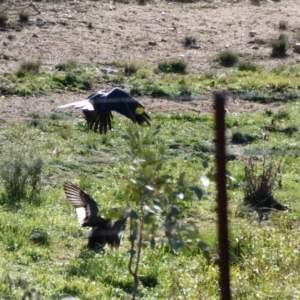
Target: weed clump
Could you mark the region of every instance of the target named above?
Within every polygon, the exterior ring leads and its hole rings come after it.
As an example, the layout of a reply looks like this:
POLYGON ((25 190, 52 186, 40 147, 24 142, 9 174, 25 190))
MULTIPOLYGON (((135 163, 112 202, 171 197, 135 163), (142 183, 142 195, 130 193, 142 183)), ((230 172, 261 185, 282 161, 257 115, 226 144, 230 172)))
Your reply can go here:
POLYGON ((194 47, 196 44, 196 38, 192 36, 187 36, 184 38, 184 42, 183 43, 186 48, 194 47))
POLYGON ((249 61, 240 61, 237 66, 239 71, 249 71, 254 72, 258 70, 258 66, 255 64, 249 61))
POLYGON ((139 69, 139 65, 134 61, 128 61, 123 64, 124 69, 124 73, 126 76, 130 76, 136 73, 139 69))
POLYGON ((59 71, 71 72, 72 71, 78 67, 78 65, 76 61, 72 60, 68 60, 64 62, 59 63, 54 67, 59 71))
POLYGON ((16 76, 19 77, 23 77, 36 75, 40 72, 41 62, 37 60, 38 61, 26 61, 22 63, 16 73, 16 76))
POLYGON ((255 209, 259 213, 260 217, 263 217, 263 214, 272 210, 278 210, 280 211, 287 210, 289 208, 277 202, 274 197, 273 193, 277 182, 280 187, 282 185, 281 178, 281 172, 282 160, 280 160, 278 164, 272 164, 268 163, 266 155, 264 155, 261 164, 259 168, 259 163, 254 163, 253 159, 249 158, 245 166, 245 182, 243 187, 244 193, 244 204, 245 204, 255 209))
POLYGON ((8 19, 8 15, 7 15, 6 11, 1 11, 0 14, 0 26, 3 27, 5 26, 8 19))
POLYGON ((217 58, 220 64, 225 67, 230 67, 234 65, 238 62, 238 55, 232 51, 230 50, 226 50, 221 52, 217 55, 217 58))
POLYGON ((271 41, 272 52, 271 55, 273 57, 282 57, 286 56, 286 52, 288 48, 288 38, 286 34, 281 33, 278 38, 271 41))
POLYGON ((158 64, 158 70, 165 73, 176 73, 185 74, 186 72, 187 64, 184 60, 178 59, 170 59, 172 60, 163 61, 158 64))
POLYGON ((4 189, 1 196, 1 202, 8 205, 17 206, 22 203, 27 202, 31 204, 40 204, 41 178, 43 163, 42 159, 38 158, 26 157, 22 151, 18 151, 20 152, 13 153, 10 158, 5 161, 1 166, 0 173, 0 179, 2 182, 4 189))
POLYGON ((22 23, 27 23, 29 20, 29 13, 25 11, 21 11, 19 14, 19 21, 22 23))

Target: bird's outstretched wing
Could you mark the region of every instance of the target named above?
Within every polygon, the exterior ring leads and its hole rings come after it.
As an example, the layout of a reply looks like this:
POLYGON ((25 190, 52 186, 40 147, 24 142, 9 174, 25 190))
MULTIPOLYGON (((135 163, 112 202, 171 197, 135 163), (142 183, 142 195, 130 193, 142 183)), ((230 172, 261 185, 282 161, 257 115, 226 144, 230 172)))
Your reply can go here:
POLYGON ((98 93, 94 94, 89 97, 90 101, 92 102, 94 107, 94 111, 83 111, 89 127, 95 131, 95 132, 106 133, 108 128, 111 129, 112 111, 115 111, 121 114, 130 119, 135 123, 141 125, 144 123, 150 126, 150 116, 145 112, 145 108, 137 101, 128 94, 119 88, 115 88, 107 93, 98 93))
POLYGON ((75 102, 58 107, 61 108, 74 107, 82 110, 85 116, 88 126, 96 132, 102 133, 106 134, 108 129, 111 129, 112 127, 111 121, 113 117, 112 115, 112 111, 115 111, 121 114, 130 119, 135 123, 141 125, 145 123, 146 125, 150 126, 150 116, 146 112, 144 106, 137 101, 124 91, 118 88, 113 88, 108 94, 104 89, 88 96, 86 100, 75 102))
POLYGON ((97 223, 103 218, 97 215, 99 210, 97 204, 94 199, 78 187, 70 182, 64 182, 64 188, 65 194, 68 201, 76 210, 78 218, 79 224, 82 226, 88 226, 92 227, 97 223))
MULTIPOLYGON (((149 120, 150 122, 150 117, 145 111, 145 107, 129 95, 129 94, 118 88, 115 88, 106 94, 106 98, 105 109, 111 111, 115 111, 125 116, 130 119, 135 123, 136 121, 140 125, 144 123, 150 125, 149 120)), ((95 107, 97 104, 95 102, 95 107)))

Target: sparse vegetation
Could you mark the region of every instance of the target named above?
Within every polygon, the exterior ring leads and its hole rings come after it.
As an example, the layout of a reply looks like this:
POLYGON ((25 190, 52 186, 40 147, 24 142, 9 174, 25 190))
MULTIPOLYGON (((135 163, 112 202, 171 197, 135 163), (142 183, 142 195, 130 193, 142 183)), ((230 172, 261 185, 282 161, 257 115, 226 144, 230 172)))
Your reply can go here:
POLYGON ((271 41, 272 52, 271 55, 272 57, 281 58, 279 57, 284 57, 288 48, 288 38, 286 34, 281 33, 278 37, 278 38, 271 41))
POLYGON ((220 64, 225 67, 231 67, 235 65, 238 61, 238 59, 239 59, 237 54, 230 50, 226 50, 221 52, 217 55, 217 58, 220 64))
POLYGON ((165 73, 176 73, 185 74, 186 72, 187 64, 188 63, 181 59, 170 59, 172 60, 162 61, 158 64, 158 70, 165 73))
MULTIPOLYGON (((218 76, 213 72, 205 72, 201 74, 173 73, 170 70, 184 72, 186 65, 179 66, 167 63, 162 65, 162 70, 167 70, 172 73, 161 72, 158 68, 153 68, 142 62, 134 64, 127 69, 133 74, 125 76, 123 66, 119 62, 116 67, 123 67, 117 70, 112 67, 99 68, 92 65, 82 66, 71 60, 57 64, 56 68, 66 73, 59 73, 55 71, 40 72, 36 73, 37 68, 27 73, 27 65, 20 67, 20 71, 10 75, 5 75, 0 81, 0 93, 7 94, 30 95, 55 89, 76 89, 89 90, 95 84, 102 84, 113 83, 117 85, 130 86, 135 95, 144 95, 156 97, 161 96, 176 99, 187 96, 187 100, 192 95, 199 95, 208 94, 210 89, 217 87, 222 88, 228 88, 234 92, 238 92, 243 91, 242 95, 243 99, 248 99, 261 102, 275 101, 283 101, 296 99, 299 90, 298 77, 300 70, 299 66, 289 66, 283 65, 270 70, 261 68, 250 62, 241 62, 237 64, 237 70, 218 76)), ((31 68, 32 63, 30 61, 29 66, 31 68)))

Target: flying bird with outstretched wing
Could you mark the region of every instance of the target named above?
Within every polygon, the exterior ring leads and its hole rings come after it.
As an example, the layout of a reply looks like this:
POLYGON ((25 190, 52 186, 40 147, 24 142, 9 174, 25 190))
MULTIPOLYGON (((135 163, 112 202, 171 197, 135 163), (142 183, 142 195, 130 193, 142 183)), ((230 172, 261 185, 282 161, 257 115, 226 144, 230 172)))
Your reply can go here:
POLYGON ((103 249, 107 243, 112 249, 118 249, 120 245, 124 232, 126 225, 127 218, 125 217, 119 219, 113 223, 110 218, 106 219, 101 216, 98 216, 98 206, 95 200, 82 190, 78 187, 70 182, 64 182, 64 188, 65 194, 68 201, 75 209, 78 217, 79 224, 83 227, 92 227, 88 237, 88 242, 87 247, 90 249, 94 249, 96 248, 103 249))
POLYGON ((115 111, 121 114, 130 119, 135 123, 137 123, 140 125, 145 124, 150 126, 150 116, 146 112, 144 106, 142 105, 127 93, 119 88, 117 87, 108 92, 101 90, 89 96, 86 100, 71 103, 58 107, 61 108, 74 107, 82 110, 85 116, 88 126, 96 132, 102 133, 106 134, 108 127, 111 131, 112 127, 111 121, 113 117, 112 111, 115 111))

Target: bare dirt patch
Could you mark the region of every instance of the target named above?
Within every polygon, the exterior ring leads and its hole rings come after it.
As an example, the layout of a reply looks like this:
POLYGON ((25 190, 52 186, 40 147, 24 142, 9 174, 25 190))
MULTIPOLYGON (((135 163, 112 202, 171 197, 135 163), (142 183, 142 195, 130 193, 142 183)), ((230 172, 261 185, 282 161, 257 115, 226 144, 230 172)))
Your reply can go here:
MULTIPOLYGON (((212 70, 224 71, 215 60, 216 54, 222 50, 229 49, 240 54, 244 58, 266 67, 275 67, 276 65, 297 63, 298 55, 289 50, 286 59, 271 59, 269 41, 279 35, 279 21, 285 21, 287 25, 285 32, 293 44, 299 36, 300 22, 298 15, 299 3, 286 0, 278 3, 264 2, 259 6, 252 5, 250 1, 245 1, 233 3, 216 1, 179 4, 174 2, 156 1, 143 6, 132 3, 111 3, 103 1, 65 1, 61 3, 43 1, 35 3, 41 14, 27 8, 30 13, 29 22, 22 24, 18 21, 18 4, 14 3, 13 9, 8 9, 9 18, 5 27, 0 28, 1 43, 0 52, 1 74, 11 73, 17 69, 22 60, 41 60, 44 66, 53 69, 56 64, 71 59, 84 63, 101 61, 106 62, 131 60, 145 61, 155 66, 159 61, 169 58, 182 58, 188 62, 188 71, 194 73, 212 70), (196 40, 196 47, 186 49, 183 44, 185 36, 193 36, 196 40), (257 33, 253 36, 248 33, 253 30, 257 33)), ((51 93, 46 95, 26 98, 8 97, 1 99, 1 119, 6 120, 22 118, 31 111, 50 111, 60 104, 86 97, 88 95, 51 93)), ((149 111, 188 111, 203 112, 212 111, 211 99, 194 100, 187 102, 171 102, 164 99, 138 99, 146 105, 149 111)), ((265 106, 233 99, 229 104, 228 111, 252 111, 264 109, 265 106)), ((12 2, 2 1, 0 10, 9 6, 12 2)), ((99 85, 94 89, 101 89, 99 85)))

